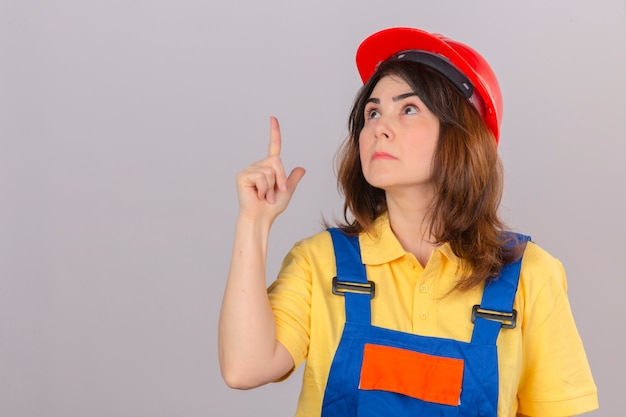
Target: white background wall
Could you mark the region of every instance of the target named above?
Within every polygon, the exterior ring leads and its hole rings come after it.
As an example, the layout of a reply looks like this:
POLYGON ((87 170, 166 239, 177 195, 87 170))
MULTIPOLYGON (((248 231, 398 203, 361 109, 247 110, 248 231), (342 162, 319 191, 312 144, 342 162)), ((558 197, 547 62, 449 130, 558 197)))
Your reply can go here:
POLYGON ((227 389, 220 378, 216 350, 217 316, 227 270, 237 205, 233 178, 240 169, 266 153, 269 115, 278 115, 283 129, 283 156, 286 166, 303 165, 308 171, 290 207, 273 229, 269 264, 271 277, 294 241, 320 230, 321 216, 339 216, 341 204, 335 188, 332 157, 346 131, 347 114, 360 82, 353 62, 357 45, 369 34, 389 26, 413 26, 445 34, 474 46, 490 61, 500 79, 506 103, 500 150, 506 167, 506 191, 501 214, 514 229, 527 233, 565 263, 571 301, 600 393, 601 409, 592 416, 614 417, 622 414, 626 369, 624 318, 626 231, 625 223, 626 3, 622 0, 339 1, 335 0, 248 2, 180 0, 0 0, 0 417, 135 416, 293 416, 301 373, 285 382, 242 393, 227 389))

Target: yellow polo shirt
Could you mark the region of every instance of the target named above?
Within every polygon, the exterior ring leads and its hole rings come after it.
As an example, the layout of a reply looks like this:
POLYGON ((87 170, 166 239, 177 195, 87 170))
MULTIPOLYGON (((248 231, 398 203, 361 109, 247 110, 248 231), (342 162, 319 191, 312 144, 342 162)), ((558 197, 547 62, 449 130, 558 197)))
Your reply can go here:
MULTIPOLYGON (((529 416, 562 417, 583 413, 598 408, 597 392, 583 347, 572 316, 567 296, 565 273, 560 262, 531 241, 525 251, 514 307, 518 312, 517 328, 502 330, 497 341, 500 373, 498 417, 515 417, 517 412, 529 416)), ((415 334, 470 341, 473 328, 470 318, 472 306, 481 302, 483 286, 467 292, 455 292, 445 296, 459 278, 460 262, 448 245, 444 245, 432 254, 427 265, 423 268, 413 255, 404 250, 391 230, 387 216, 382 216, 376 221, 373 233, 359 235, 362 257, 369 280, 376 282, 376 296, 371 300, 373 325, 415 334)), ((296 366, 306 361, 296 417, 319 416, 329 371, 345 322, 344 297, 332 294, 331 284, 336 271, 334 253, 330 234, 324 231, 295 244, 285 259, 278 277, 268 290, 277 326, 277 339, 290 351, 296 366)))

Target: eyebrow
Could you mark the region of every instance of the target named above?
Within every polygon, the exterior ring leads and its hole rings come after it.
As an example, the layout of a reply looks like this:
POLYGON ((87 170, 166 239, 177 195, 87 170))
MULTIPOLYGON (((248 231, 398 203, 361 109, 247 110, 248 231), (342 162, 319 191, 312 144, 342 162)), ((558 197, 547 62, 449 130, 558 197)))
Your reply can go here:
MULTIPOLYGON (((397 102, 413 96, 417 96, 417 93, 413 92, 407 92, 409 93, 405 93, 392 97, 392 102, 397 102)), ((376 104, 380 104, 380 99, 371 97, 366 100, 366 104, 371 102, 376 104)))

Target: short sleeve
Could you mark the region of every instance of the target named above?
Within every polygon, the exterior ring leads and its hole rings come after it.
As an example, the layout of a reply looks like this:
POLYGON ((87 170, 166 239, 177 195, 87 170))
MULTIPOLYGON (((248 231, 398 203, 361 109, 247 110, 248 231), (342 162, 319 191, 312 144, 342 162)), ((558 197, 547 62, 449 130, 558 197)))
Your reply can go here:
POLYGON ((295 244, 284 259, 277 279, 268 287, 268 296, 274 314, 276 325, 276 338, 291 353, 296 368, 307 356, 310 335, 311 287, 312 271, 310 261, 302 247, 301 242, 295 244))
POLYGON ((575 415, 590 411, 598 407, 597 391, 583 345, 574 321, 567 294, 567 286, 565 274, 562 264, 536 245, 529 244, 522 266, 521 290, 525 292, 527 297, 523 315, 522 334, 522 371, 518 393, 519 407, 518 412, 528 416, 563 417, 575 415))

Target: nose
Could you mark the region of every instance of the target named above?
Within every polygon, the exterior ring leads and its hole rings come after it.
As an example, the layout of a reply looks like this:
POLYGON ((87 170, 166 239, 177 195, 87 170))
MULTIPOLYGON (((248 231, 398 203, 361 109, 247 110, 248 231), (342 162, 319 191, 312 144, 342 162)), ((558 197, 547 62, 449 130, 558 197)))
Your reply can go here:
POLYGON ((382 117, 378 120, 378 121, 375 128, 374 133, 376 139, 390 139, 393 135, 393 131, 386 121, 384 121, 382 117))

